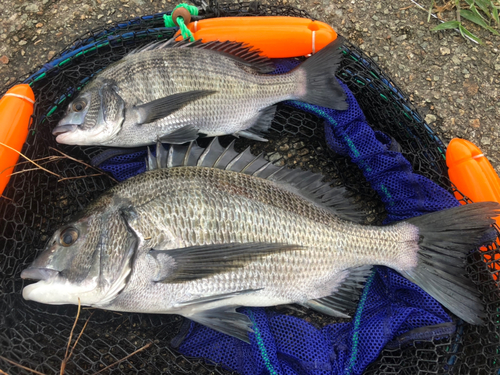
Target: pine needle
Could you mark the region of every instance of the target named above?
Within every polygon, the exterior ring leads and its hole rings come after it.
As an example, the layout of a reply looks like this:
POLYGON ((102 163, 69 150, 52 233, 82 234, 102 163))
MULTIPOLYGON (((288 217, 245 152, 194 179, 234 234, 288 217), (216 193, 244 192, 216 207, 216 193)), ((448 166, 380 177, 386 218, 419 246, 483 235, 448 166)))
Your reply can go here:
POLYGON ((77 315, 70 333, 66 350, 65 356, 62 362, 61 361, 60 375, 63 375, 64 373, 67 361, 69 359, 68 354, 73 334, 75 328, 80 315, 81 307, 80 298, 78 298, 78 308, 77 315))
POLYGON ((121 362, 126 360, 136 354, 148 348, 153 344, 150 342, 134 352, 104 368, 99 371, 94 373, 93 375, 96 375, 116 365, 121 362))
POLYGON ((0 355, 0 359, 1 359, 15 366, 31 372, 38 375, 46 375, 42 373, 24 366, 17 363, 4 357, 0 355))
MULTIPOLYGON (((80 160, 74 158, 66 154, 59 150, 52 147, 49 147, 49 149, 51 149, 59 153, 65 157, 69 159, 77 162, 87 167, 97 171, 100 172, 99 175, 103 175, 104 173, 100 170, 99 169, 88 164, 80 160)), ((110 178, 115 182, 119 182, 116 180, 112 177, 108 175, 106 175, 110 178)), ((91 175, 94 176, 98 176, 96 175, 91 175)), ((65 178, 68 179, 70 178, 65 178)))
POLYGON ((55 173, 42 167, 38 164, 17 150, 1 142, 0 141, 0 145, 5 147, 17 153, 33 164, 37 166, 38 168, 43 170, 50 174, 57 176, 58 178, 62 178, 62 177, 55 173))
POLYGON ((72 355, 77 344, 86 328, 87 325, 90 319, 93 315, 95 311, 93 311, 88 318, 85 323, 78 337, 75 342, 67 359, 66 362, 70 359, 72 355))

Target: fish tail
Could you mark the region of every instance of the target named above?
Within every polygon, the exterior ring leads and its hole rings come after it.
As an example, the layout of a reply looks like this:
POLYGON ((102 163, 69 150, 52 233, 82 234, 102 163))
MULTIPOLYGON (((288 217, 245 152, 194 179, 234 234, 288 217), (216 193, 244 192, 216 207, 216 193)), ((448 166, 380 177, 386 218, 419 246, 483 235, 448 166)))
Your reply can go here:
POLYGON ((345 110, 349 107, 346 101, 346 96, 335 75, 342 58, 342 53, 340 49, 342 41, 339 36, 335 41, 329 44, 308 59, 300 65, 299 69, 305 77, 301 80, 305 81, 301 86, 300 92, 297 96, 297 99, 311 104, 323 107, 340 110, 345 110))
POLYGON ((500 213, 500 205, 495 202, 481 202, 453 208, 413 218, 406 221, 418 228, 419 241, 418 246, 417 265, 410 270, 400 271, 405 277, 414 282, 457 316, 472 324, 482 324, 484 316, 482 303, 477 290, 473 283, 465 277, 466 272, 464 265, 466 257, 475 247, 492 242, 497 238, 497 231, 490 226, 495 222, 493 218, 500 213))

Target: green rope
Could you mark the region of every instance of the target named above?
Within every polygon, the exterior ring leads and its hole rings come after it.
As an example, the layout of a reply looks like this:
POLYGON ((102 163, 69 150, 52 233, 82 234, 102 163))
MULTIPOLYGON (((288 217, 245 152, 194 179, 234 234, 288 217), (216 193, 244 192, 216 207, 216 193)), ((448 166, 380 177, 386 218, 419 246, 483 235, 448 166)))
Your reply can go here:
MULTIPOLYGON (((170 15, 163 15, 164 22, 166 27, 174 27, 176 26, 171 16, 177 8, 182 7, 187 9, 191 15, 198 16, 198 9, 196 6, 192 6, 184 3, 181 3, 174 8, 170 15)), ((186 26, 183 17, 177 17, 177 23, 179 26, 182 35, 184 39, 189 39, 190 41, 194 41, 194 37, 190 30, 186 26)))
POLYGON ((373 270, 365 285, 362 295, 360 299, 354 320, 352 343, 353 347, 352 346, 351 357, 348 363, 348 367, 344 370, 344 374, 349 375, 351 374, 353 370, 356 363, 358 352, 359 336, 359 332, 360 322, 362 314, 371 285, 375 277, 376 271, 377 270, 373 270))
POLYGON ((261 353, 261 356, 268 371, 270 375, 278 375, 277 371, 274 368, 269 357, 264 343, 257 325, 254 319, 254 317, 253 313, 251 309, 246 309, 253 324, 253 329, 258 346, 261 353))

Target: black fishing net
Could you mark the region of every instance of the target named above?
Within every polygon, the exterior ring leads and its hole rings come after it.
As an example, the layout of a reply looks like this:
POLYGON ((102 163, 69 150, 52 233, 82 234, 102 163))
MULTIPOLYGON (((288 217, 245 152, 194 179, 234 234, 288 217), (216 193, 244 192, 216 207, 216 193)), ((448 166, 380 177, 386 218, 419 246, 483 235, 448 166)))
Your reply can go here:
MULTIPOLYGON (((0 356, 0 368, 12 374, 29 372, 14 365, 10 361, 46 374, 58 372, 67 351, 67 344, 78 309, 74 306, 52 306, 24 301, 20 293, 25 284, 19 275, 43 249, 47 240, 58 227, 103 192, 117 183, 112 177, 89 164, 92 158, 102 152, 102 148, 57 145, 51 132, 71 99, 92 75, 133 49, 152 41, 171 38, 176 30, 164 27, 163 13, 131 20, 89 32, 78 39, 47 64, 18 81, 31 83, 36 99, 33 123, 22 153, 48 171, 43 170, 21 158, 0 202, 0 356)), ((204 360, 185 357, 170 347, 171 341, 181 329, 183 318, 175 315, 126 314, 82 308, 73 336, 78 336, 88 318, 90 320, 65 366, 66 373, 94 373, 114 363, 107 373, 224 374, 231 373, 218 364, 207 364, 204 360)), ((487 314, 486 326, 474 326, 458 321, 455 333, 415 336, 400 337, 385 348, 377 360, 368 367, 366 374, 497 374, 500 370, 500 302, 499 285, 491 275, 500 276, 495 267, 496 245, 482 253, 491 260, 487 266, 480 254, 469 258, 468 272, 480 290, 487 314)), ((343 60, 338 76, 351 90, 372 127, 392 137, 399 143, 402 153, 417 173, 427 177, 449 191, 453 191, 447 176, 443 145, 424 122, 402 91, 366 56, 352 44, 345 42, 343 60)), ((384 206, 359 169, 349 158, 337 155, 328 149, 324 138, 323 119, 283 104, 278 109, 267 144, 238 140, 238 150, 251 143, 253 153, 264 152, 274 162, 320 172, 346 186, 369 214, 367 222, 379 224, 385 219, 384 206)), ((286 15, 308 17, 304 11, 284 6, 266 6, 254 3, 214 4, 199 13, 201 17, 286 15)), ((332 323, 331 319, 316 313, 300 310, 296 315, 322 325, 332 323)))

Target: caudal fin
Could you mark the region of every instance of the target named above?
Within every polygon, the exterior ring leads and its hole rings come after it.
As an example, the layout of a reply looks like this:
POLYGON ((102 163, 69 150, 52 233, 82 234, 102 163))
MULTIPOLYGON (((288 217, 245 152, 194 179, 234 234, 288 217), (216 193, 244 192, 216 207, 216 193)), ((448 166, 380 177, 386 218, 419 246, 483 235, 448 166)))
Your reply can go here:
POLYGON ((461 319, 473 324, 482 324, 484 315, 483 308, 478 292, 473 283, 465 277, 464 261, 467 255, 478 246, 494 241, 497 233, 490 225, 495 222, 493 218, 500 213, 500 204, 493 202, 480 202, 433 213, 410 219, 408 222, 419 227, 419 239, 418 266, 409 271, 402 271, 403 275, 418 285, 461 319))
POLYGON ((335 75, 340 63, 342 55, 340 48, 342 41, 339 36, 336 40, 326 46, 301 64, 299 68, 305 70, 306 80, 306 94, 297 99, 311 104, 339 110, 346 110, 348 106, 345 93, 336 78, 335 75))

